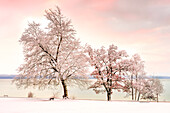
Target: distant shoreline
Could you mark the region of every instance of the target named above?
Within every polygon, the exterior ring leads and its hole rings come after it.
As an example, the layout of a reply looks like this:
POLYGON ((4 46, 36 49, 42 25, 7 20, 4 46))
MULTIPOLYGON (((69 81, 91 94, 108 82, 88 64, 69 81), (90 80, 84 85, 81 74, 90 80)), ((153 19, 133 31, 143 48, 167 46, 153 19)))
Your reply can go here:
MULTIPOLYGON (((16 76, 17 75, 0 75, 0 79, 14 79, 16 76)), ((170 76, 149 76, 150 78, 161 79, 170 79, 170 76)), ((93 79, 95 78, 89 77, 89 79, 93 79)))
POLYGON ((0 79, 11 79, 15 78, 16 75, 8 75, 4 76, 6 75, 1 76, 0 74, 0 79))

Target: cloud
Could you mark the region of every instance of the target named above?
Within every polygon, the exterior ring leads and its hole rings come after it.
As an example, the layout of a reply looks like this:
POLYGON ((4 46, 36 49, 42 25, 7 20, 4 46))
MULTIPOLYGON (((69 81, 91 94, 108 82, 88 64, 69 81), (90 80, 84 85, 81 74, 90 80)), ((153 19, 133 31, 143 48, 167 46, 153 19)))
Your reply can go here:
MULTIPOLYGON (((122 48, 123 47, 128 48, 128 50, 133 49, 141 55, 146 62, 147 71, 150 73, 158 71, 158 70, 162 72, 165 71, 169 73, 168 67, 170 67, 169 60, 170 50, 167 48, 170 48, 169 42, 170 42, 169 35, 170 37, 170 20, 169 22, 170 16, 170 2, 167 0, 160 1, 160 0, 122 0, 118 0, 110 1, 106 3, 101 1, 98 3, 92 0, 85 3, 81 2, 84 6, 80 5, 75 8, 78 13, 74 13, 76 18, 80 18, 79 19, 84 22, 81 24, 79 23, 80 28, 84 28, 80 25, 85 24, 84 29, 88 27, 86 34, 88 31, 90 35, 86 35, 87 37, 89 36, 91 41, 99 43, 105 45, 105 46, 112 43, 117 44, 122 48), (79 17, 80 13, 82 18, 79 17), (99 5, 102 4, 102 7, 99 5), (91 33, 88 29, 90 29, 91 33)), ((82 35, 84 31, 80 31, 82 35)))
POLYGON ((21 36, 23 31, 24 31, 26 24, 27 26, 27 21, 28 17, 36 17, 38 18, 44 14, 44 10, 50 7, 47 7, 48 0, 4 0, 0 0, 0 54, 1 52, 0 58, 0 62, 1 74, 15 74, 17 73, 16 70, 18 66, 22 63, 23 63, 22 46, 20 45, 18 41, 21 36))
MULTIPOLYGON (((26 21, 30 18, 39 18, 43 17, 45 9, 54 8, 56 4, 60 7, 64 15, 72 20, 74 26, 77 32, 76 38, 77 36, 82 42, 91 44, 94 47, 106 46, 107 47, 111 44, 117 45, 120 49, 124 49, 132 54, 139 53, 145 62, 148 73, 159 71, 165 71, 166 73, 170 73, 170 70, 166 67, 170 67, 169 61, 170 50, 167 48, 170 48, 169 41, 170 43, 170 1, 168 0, 33 0, 0 0, 0 38, 1 41, 0 46, 0 51, 5 54, 0 58, 7 56, 17 56, 15 52, 11 51, 18 51, 20 47, 17 41, 20 37, 27 23, 26 21), (6 50, 1 49, 6 47, 6 50)), ((9 61, 15 64, 19 65, 13 60, 18 57, 16 57, 12 60, 9 61)), ((0 62, 5 63, 2 59, 0 62)), ((5 68, 2 69, 5 70, 5 68)))
MULTIPOLYGON (((119 24, 121 23, 124 25, 118 29, 121 30, 126 30, 131 31, 129 30, 144 29, 149 29, 162 26, 167 26, 167 22, 169 25, 169 21, 170 15, 169 17, 170 11, 169 13, 170 7, 170 2, 169 5, 165 4, 160 4, 162 5, 156 4, 155 6, 154 1, 157 2, 160 0, 157 0, 137 0, 139 1, 133 0, 118 0, 114 5, 112 10, 108 14, 110 17, 115 18, 120 21, 119 24)), ((115 26, 114 28, 116 29, 115 26)))

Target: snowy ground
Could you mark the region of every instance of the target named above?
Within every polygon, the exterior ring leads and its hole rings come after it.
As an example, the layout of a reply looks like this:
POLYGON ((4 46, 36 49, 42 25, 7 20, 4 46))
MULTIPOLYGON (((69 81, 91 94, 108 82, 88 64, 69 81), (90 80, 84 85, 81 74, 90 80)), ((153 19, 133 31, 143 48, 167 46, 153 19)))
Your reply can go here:
POLYGON ((0 98, 0 113, 151 113, 170 113, 170 103, 159 103, 149 102, 151 103, 143 102, 123 102, 113 101, 109 102, 105 101, 101 101, 81 100, 58 100, 50 101, 47 99, 39 99, 19 98, 0 98))

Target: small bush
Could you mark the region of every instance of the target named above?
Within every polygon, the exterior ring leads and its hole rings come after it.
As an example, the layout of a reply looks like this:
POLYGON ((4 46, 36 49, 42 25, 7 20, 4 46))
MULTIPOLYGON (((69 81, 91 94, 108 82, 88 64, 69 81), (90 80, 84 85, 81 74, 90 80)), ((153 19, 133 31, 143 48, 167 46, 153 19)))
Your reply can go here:
POLYGON ((34 96, 32 92, 29 92, 28 94, 28 98, 33 98, 33 96, 34 96))
POLYGON ((75 96, 71 96, 71 99, 74 100, 77 98, 75 96))

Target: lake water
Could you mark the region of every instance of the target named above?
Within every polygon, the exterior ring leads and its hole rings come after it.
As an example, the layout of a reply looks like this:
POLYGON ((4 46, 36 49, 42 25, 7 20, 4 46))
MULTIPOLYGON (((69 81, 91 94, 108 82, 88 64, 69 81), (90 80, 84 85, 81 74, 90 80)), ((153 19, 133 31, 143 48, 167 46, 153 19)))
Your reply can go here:
MULTIPOLYGON (((37 89, 32 88, 24 89, 23 88, 19 89, 18 90, 14 83, 13 85, 11 79, 0 79, 0 97, 3 97, 4 95, 8 95, 8 97, 27 97, 28 93, 31 92, 33 93, 35 98, 48 98, 54 95, 52 94, 54 94, 59 98, 61 98, 63 94, 61 86, 57 87, 57 89, 50 89, 40 90, 36 88, 37 89)), ((101 94, 96 94, 91 88, 90 90, 86 88, 80 88, 77 86, 73 86, 75 87, 68 87, 68 89, 69 97, 75 99, 85 99, 102 100, 106 100, 106 95, 105 93, 101 94)), ((170 79, 161 79, 161 83, 163 84, 164 90, 164 91, 159 98, 160 101, 170 101, 170 79)), ((126 97, 126 93, 121 92, 113 91, 112 98, 112 100, 131 100, 131 98, 130 97, 126 97)))

